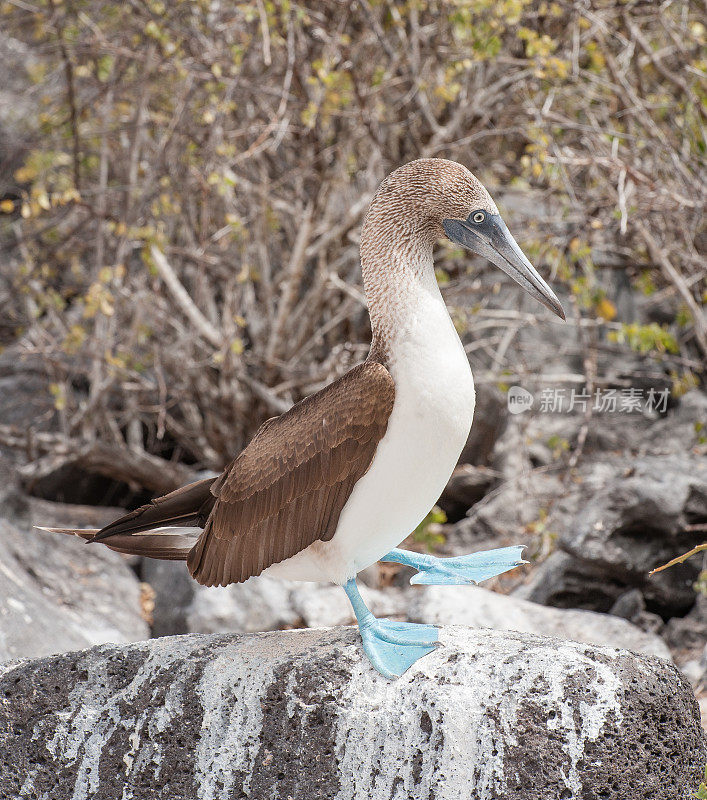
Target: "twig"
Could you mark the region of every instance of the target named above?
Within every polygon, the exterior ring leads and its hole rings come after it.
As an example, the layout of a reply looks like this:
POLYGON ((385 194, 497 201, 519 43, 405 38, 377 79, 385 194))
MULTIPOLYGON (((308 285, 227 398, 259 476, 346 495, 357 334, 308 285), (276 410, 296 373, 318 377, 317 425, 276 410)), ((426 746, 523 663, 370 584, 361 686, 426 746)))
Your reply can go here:
POLYGON ((163 253, 153 244, 150 249, 153 261, 162 279, 180 308, 203 338, 216 348, 222 347, 224 343, 221 335, 196 306, 185 288, 181 283, 163 253))
POLYGON ((265 353, 265 364, 271 364, 281 342, 285 331, 289 315, 294 305, 302 280, 306 258, 305 254, 311 235, 314 204, 310 201, 304 211, 299 224, 299 229, 296 236, 291 257, 285 272, 286 277, 279 299, 274 323, 265 353))
POLYGON ((704 355, 707 356, 707 322, 703 311, 698 305, 679 271, 670 261, 664 248, 660 247, 656 240, 640 219, 635 222, 645 242, 652 259, 661 266, 666 276, 676 287, 691 312, 696 340, 704 355))
POLYGON ((260 19, 262 39, 263 39, 263 61, 266 66, 270 66, 272 62, 270 47, 270 35, 266 9, 265 8, 262 0, 257 0, 257 5, 260 19))

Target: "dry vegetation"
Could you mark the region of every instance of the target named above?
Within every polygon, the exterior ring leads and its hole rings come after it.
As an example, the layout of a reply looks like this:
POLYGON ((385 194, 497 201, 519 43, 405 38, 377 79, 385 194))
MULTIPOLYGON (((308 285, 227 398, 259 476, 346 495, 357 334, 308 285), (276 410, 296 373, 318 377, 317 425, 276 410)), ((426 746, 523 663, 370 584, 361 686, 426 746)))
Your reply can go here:
MULTIPOLYGON (((217 469, 236 453, 257 425, 364 357, 369 334, 359 282, 357 240, 362 214, 378 181, 391 169, 412 157, 441 156, 465 162, 500 199, 509 186, 551 207, 555 222, 516 231, 535 264, 570 294, 572 324, 592 332, 592 341, 641 351, 683 387, 703 380, 707 341, 702 220, 705 157, 704 5, 696 0, 665 2, 478 0, 213 3, 197 0, 133 0, 127 3, 13 0, 0 4, 3 29, 28 47, 32 113, 21 159, 13 168, 17 186, 0 201, 2 342, 42 361, 56 410, 51 429, 33 437, 27 476, 43 475, 70 459, 119 478, 132 469, 143 487, 162 490, 185 479, 185 464, 217 469), (638 291, 668 300, 673 317, 660 326, 619 319, 601 275, 615 269, 624 270, 638 291)), ((506 354, 519 324, 519 311, 495 309, 477 276, 486 268, 447 246, 440 246, 439 271, 478 375, 495 382, 514 369, 506 354)), ((0 440, 24 447, 29 433, 4 425, 0 440)))

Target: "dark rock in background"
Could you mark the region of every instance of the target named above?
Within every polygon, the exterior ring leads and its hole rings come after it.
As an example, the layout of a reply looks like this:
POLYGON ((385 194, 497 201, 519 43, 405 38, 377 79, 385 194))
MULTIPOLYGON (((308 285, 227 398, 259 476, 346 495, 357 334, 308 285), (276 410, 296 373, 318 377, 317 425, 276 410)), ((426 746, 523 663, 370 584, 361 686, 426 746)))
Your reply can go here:
POLYGON ((471 464, 477 466, 484 466, 490 463, 495 445, 497 441, 505 429, 508 417, 506 398, 504 394, 494 387, 487 384, 476 385, 476 395, 473 426, 459 460, 459 464, 471 464))
POLYGON ((574 509, 575 498, 571 493, 566 495, 559 477, 555 474, 536 472, 527 472, 501 482, 478 503, 470 509, 469 516, 446 529, 448 542, 455 554, 511 544, 522 544, 527 542, 527 529, 539 520, 546 509, 553 506, 553 522, 558 526, 574 509))
POLYGON ((559 536, 559 546, 577 560, 598 569, 630 586, 640 588, 650 610, 666 617, 685 614, 695 602, 694 584, 698 574, 697 562, 687 562, 651 577, 647 574, 651 569, 692 548, 704 539, 704 530, 690 530, 690 526, 707 521, 707 460, 687 455, 649 456, 629 462, 620 459, 599 465, 592 471, 583 475, 584 480, 579 489, 578 511, 559 536))
POLYGON ((201 588, 191 577, 183 562, 163 561, 144 558, 142 562, 140 572, 142 580, 149 584, 155 592, 151 631, 155 637, 186 633, 190 630, 188 622, 188 610, 197 591, 201 588))
POLYGON ((468 509, 484 497, 497 480, 497 476, 494 471, 486 467, 473 466, 469 464, 460 464, 453 473, 437 504, 445 511, 449 522, 455 522, 465 517, 468 509))
POLYGON ((626 587, 623 582, 606 575, 604 571, 580 561, 561 551, 555 551, 534 571, 530 582, 514 591, 514 595, 540 604, 562 608, 580 608, 608 612, 626 591, 626 587))
POLYGON ((641 438, 639 453, 648 455, 677 454, 692 452, 696 455, 701 455, 704 460, 707 455, 707 445, 700 443, 700 435, 704 436, 707 429, 707 394, 696 389, 685 394, 667 416, 654 421, 641 438))
POLYGON ((707 519, 707 462, 700 456, 685 455, 649 456, 629 460, 619 457, 609 460, 589 462, 581 471, 581 482, 572 484, 559 506, 566 511, 558 539, 560 549, 539 567, 530 584, 518 590, 522 597, 547 605, 609 611, 627 589, 639 589, 648 610, 665 618, 685 615, 695 602, 694 584, 699 573, 699 559, 693 559, 653 576, 648 575, 650 570, 685 552, 704 540, 705 534, 700 525, 707 519))
POLYGON ((682 618, 677 617, 670 619, 666 625, 664 637, 668 645, 681 656, 682 660, 690 658, 699 658, 707 646, 707 595, 700 594, 689 614, 682 618))
POLYGON ((657 633, 663 630, 664 624, 661 617, 646 610, 645 598, 639 589, 630 589, 618 597, 609 611, 609 615, 620 617, 627 620, 646 632, 657 633))

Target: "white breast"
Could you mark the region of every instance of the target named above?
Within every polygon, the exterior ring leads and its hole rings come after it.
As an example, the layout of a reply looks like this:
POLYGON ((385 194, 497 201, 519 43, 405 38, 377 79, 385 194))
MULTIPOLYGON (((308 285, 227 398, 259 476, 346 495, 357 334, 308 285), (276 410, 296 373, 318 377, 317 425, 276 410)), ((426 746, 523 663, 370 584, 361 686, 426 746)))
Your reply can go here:
POLYGON ((318 542, 292 558, 270 567, 266 573, 278 577, 299 580, 331 580, 341 584, 379 559, 411 533, 424 518, 438 499, 456 464, 469 432, 473 415, 475 395, 469 363, 441 296, 436 292, 423 292, 407 307, 412 310, 391 346, 390 370, 396 386, 395 401, 385 436, 380 442, 370 469, 356 485, 342 512, 335 536, 328 542, 318 542))

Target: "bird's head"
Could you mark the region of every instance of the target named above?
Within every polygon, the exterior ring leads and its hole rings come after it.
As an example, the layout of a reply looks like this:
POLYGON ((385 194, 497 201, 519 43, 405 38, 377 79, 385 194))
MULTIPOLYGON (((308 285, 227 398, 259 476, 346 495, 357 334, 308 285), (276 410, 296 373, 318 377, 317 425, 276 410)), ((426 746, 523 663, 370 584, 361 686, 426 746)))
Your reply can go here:
POLYGON ((531 264, 509 231, 488 191, 466 167, 458 163, 442 159, 420 159, 406 164, 391 173, 380 186, 368 215, 374 219, 384 208, 387 216, 393 209, 398 219, 405 219, 408 226, 431 243, 444 237, 486 258, 502 270, 545 306, 564 320, 565 316, 561 305, 555 294, 531 264))

